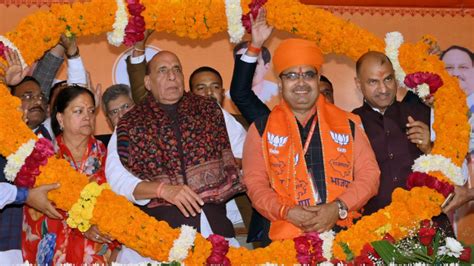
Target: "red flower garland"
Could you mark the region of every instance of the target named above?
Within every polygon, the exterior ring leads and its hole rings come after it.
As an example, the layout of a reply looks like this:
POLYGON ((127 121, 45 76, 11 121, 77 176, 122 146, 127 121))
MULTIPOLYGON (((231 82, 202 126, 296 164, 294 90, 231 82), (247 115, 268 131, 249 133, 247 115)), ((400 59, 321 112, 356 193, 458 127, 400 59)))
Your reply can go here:
POLYGON ((297 253, 297 261, 303 265, 314 265, 323 262, 327 260, 324 258, 322 249, 323 241, 319 236, 319 234, 315 232, 310 232, 312 233, 307 233, 301 236, 294 238, 295 249, 297 253))
POLYGON ((3 42, 0 41, 0 57, 4 59, 5 61, 6 59, 5 51, 7 47, 8 46, 5 46, 3 42))
POLYGON ((144 18, 141 14, 145 9, 144 5, 141 4, 139 0, 127 0, 127 6, 130 16, 128 23, 125 29, 125 34, 123 43, 128 47, 133 46, 136 42, 144 40, 145 24, 144 18))
POLYGON ((51 141, 45 138, 39 138, 32 152, 26 159, 24 164, 21 168, 17 175, 14 182, 17 186, 22 187, 33 187, 37 176, 41 173, 39 169, 41 165, 42 166, 46 165, 48 161, 48 158, 54 155, 54 149, 51 141))
POLYGON ((425 173, 417 172, 413 172, 408 176, 407 181, 407 187, 410 191, 413 187, 418 187, 425 186, 434 189, 440 193, 445 197, 447 197, 450 193, 454 192, 454 186, 446 182, 440 180, 432 176, 425 173))
POLYGON ((249 35, 251 32, 251 25, 250 16, 251 14, 254 19, 256 18, 258 14, 258 10, 268 1, 266 0, 253 0, 249 5, 250 11, 246 14, 242 15, 242 23, 246 30, 249 35))
POLYGON ((207 258, 206 263, 208 265, 219 265, 230 266, 231 264, 230 260, 226 256, 229 250, 229 244, 227 240, 222 236, 220 235, 212 234, 207 238, 211 243, 212 244, 212 248, 211 255, 207 258))
POLYGON ((419 241, 426 247, 430 247, 437 230, 436 227, 432 226, 431 221, 427 220, 423 220, 420 224, 421 224, 421 226, 418 232, 419 241))
POLYGON ((406 75, 406 76, 404 81, 405 85, 412 89, 416 90, 417 86, 422 84, 426 84, 429 86, 430 92, 430 98, 443 84, 443 82, 440 76, 437 74, 426 72, 416 72, 406 75))

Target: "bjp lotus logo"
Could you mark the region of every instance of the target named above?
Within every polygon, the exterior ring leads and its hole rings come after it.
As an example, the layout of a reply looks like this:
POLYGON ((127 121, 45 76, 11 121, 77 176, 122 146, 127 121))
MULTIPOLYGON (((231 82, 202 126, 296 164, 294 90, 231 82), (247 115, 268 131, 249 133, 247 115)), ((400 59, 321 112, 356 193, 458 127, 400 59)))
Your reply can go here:
MULTIPOLYGON (((333 141, 341 146, 344 146, 348 144, 350 140, 348 134, 343 134, 330 131, 330 134, 333 141)), ((345 153, 346 151, 346 149, 342 147, 339 147, 336 149, 340 152, 345 153)))
POLYGON ((279 154, 278 148, 279 148, 285 145, 288 139, 288 137, 281 136, 275 135, 269 132, 268 131, 267 136, 269 144, 273 146, 274 148, 275 149, 270 149, 270 153, 277 154, 279 154))

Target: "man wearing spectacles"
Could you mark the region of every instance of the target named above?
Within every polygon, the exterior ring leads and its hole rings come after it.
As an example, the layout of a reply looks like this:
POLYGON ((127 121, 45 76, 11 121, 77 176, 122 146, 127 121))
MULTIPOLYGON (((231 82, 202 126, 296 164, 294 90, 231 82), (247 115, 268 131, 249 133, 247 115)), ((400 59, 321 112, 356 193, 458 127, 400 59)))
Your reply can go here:
POLYGON ((111 86, 107 88, 102 97, 103 106, 102 106, 105 113, 112 128, 116 127, 121 117, 135 105, 131 97, 131 92, 129 86, 124 84, 117 84, 111 86))
POLYGON ((41 90, 40 86, 37 80, 32 77, 26 76, 19 84, 10 87, 12 95, 13 95, 21 99, 22 104, 21 106, 22 110, 26 113, 27 121, 28 126, 34 131, 44 122, 47 116, 49 109, 48 110, 47 100, 45 96, 41 90))
MULTIPOLYGON (((250 198, 257 211, 271 221, 269 235, 271 240, 292 239, 306 232, 323 232, 335 228, 336 222, 352 217, 352 211, 358 211, 378 190, 380 171, 366 135, 357 116, 342 110, 326 101, 324 97, 320 97, 319 81, 323 56, 320 50, 313 42, 300 39, 288 39, 281 42, 274 54, 274 72, 279 77, 278 84, 283 99, 269 114, 257 118, 250 128, 244 146, 243 167, 245 184, 250 198)), ((256 57, 259 49, 270 34, 272 29, 266 24, 264 11, 260 11, 252 26, 252 42, 245 55, 251 57, 256 57), (260 38, 253 38, 260 34, 260 38)))
MULTIPOLYGON (((0 261, 4 264, 17 264, 23 262, 21 251, 21 239, 23 215, 23 204, 27 204, 54 219, 62 218, 52 204, 47 198, 47 194, 49 190, 57 188, 57 185, 48 185, 41 189, 30 189, 8 185, 3 170, 6 164, 6 158, 0 156, 0 186, 1 184, 0 194, 3 200, 7 202, 14 200, 12 204, 3 207, 0 211, 0 261), (8 199, 8 195, 16 197, 8 199)), ((11 94, 21 99, 21 108, 24 114, 27 125, 31 129, 37 134, 41 134, 45 137, 51 140, 49 131, 43 125, 48 113, 47 101, 41 89, 38 81, 34 77, 26 76, 17 84, 8 84, 11 90, 11 94)))

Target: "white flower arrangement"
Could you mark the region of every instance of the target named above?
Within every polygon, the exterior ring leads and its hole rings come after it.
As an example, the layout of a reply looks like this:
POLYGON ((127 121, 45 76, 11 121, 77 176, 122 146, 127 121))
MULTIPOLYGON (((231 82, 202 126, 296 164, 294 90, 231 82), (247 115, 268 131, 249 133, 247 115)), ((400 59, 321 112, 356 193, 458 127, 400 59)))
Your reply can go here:
POLYGON ((332 248, 335 237, 335 232, 332 230, 324 232, 320 234, 319 235, 319 236, 323 241, 322 249, 323 253, 323 257, 329 261, 331 260, 333 255, 332 252, 332 248))
POLYGON ((115 15, 115 21, 113 25, 113 31, 107 33, 107 39, 110 44, 118 47, 119 46, 121 45, 124 39, 125 35, 125 29, 128 23, 128 14, 126 10, 125 0, 117 0, 117 9, 115 15))
POLYGON ((430 95, 430 89, 428 84, 424 83, 419 85, 418 85, 415 90, 417 95, 422 99, 423 99, 430 95))
POLYGON ((398 82, 399 86, 404 86, 404 81, 406 74, 401 66, 398 58, 399 54, 399 49, 401 45, 404 41, 403 35, 399 32, 391 32, 386 34, 385 38, 385 42, 386 46, 385 49, 385 53, 390 60, 394 69, 397 82, 398 82))
POLYGON ((8 47, 12 50, 16 51, 18 53, 19 59, 21 63, 21 65, 23 69, 26 68, 27 65, 26 64, 23 57, 22 56, 20 51, 9 39, 2 35, 0 35, 0 42, 3 42, 4 45, 8 47))
POLYGON ((245 33, 245 28, 244 28, 241 20, 243 12, 241 6, 240 0, 225 0, 226 14, 228 26, 228 33, 230 37, 230 41, 233 43, 239 43, 244 35, 245 33))
POLYGON ((456 185, 461 186, 466 182, 463 177, 461 168, 453 163, 450 159, 440 155, 435 155, 429 154, 427 155, 423 155, 416 159, 411 169, 418 172, 427 173, 436 171, 440 171, 444 175, 453 183, 456 185))
POLYGON ((20 148, 14 153, 8 156, 6 165, 4 169, 5 176, 8 181, 13 182, 21 168, 24 164, 27 158, 32 152, 35 146, 37 140, 31 139, 30 140, 20 146, 20 148))
POLYGON ((186 259, 188 255, 188 251, 193 245, 195 240, 196 234, 196 229, 190 226, 182 225, 180 229, 180 234, 178 238, 174 240, 173 246, 170 250, 168 260, 170 262, 176 261, 177 262, 181 262, 186 259))
POLYGON ((449 237, 447 237, 446 240, 446 245, 444 246, 439 247, 438 251, 440 255, 444 255, 451 256, 457 258, 459 258, 461 255, 464 248, 461 243, 456 240, 456 239, 449 237))

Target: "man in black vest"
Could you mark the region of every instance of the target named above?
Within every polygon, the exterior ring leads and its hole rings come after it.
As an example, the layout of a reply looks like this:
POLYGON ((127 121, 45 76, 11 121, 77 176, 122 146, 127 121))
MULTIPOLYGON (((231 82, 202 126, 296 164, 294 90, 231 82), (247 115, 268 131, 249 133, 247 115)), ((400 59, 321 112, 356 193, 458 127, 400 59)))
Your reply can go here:
MULTIPOLYGON (((355 80, 357 86, 361 91, 364 97, 364 105, 352 111, 359 115, 376 156, 377 161, 381 172, 379 193, 364 206, 364 214, 369 215, 390 204, 392 192, 398 187, 406 188, 407 177, 412 172, 411 168, 416 158, 431 151, 431 145, 429 125, 430 121, 430 109, 420 102, 409 103, 396 101, 396 95, 398 87, 393 66, 388 57, 384 53, 371 51, 361 56, 356 63, 356 70, 357 76, 355 80)), ((445 214, 434 218, 448 234, 452 234, 452 228, 445 214)))

